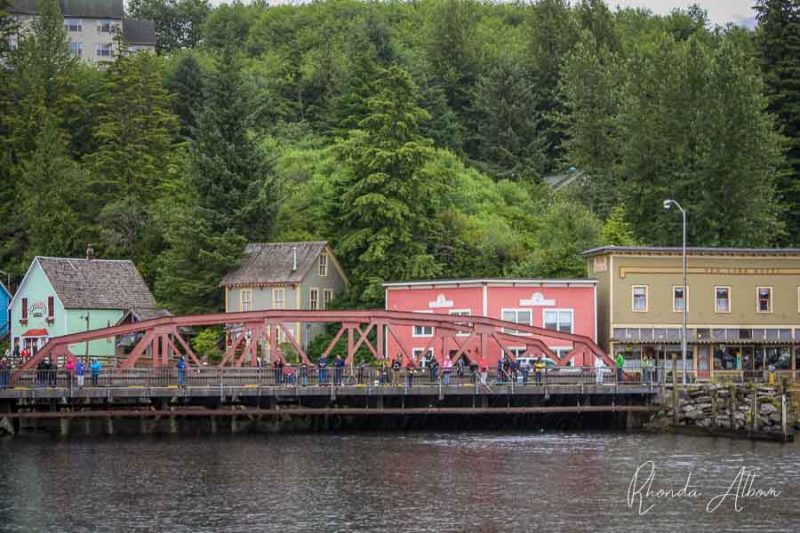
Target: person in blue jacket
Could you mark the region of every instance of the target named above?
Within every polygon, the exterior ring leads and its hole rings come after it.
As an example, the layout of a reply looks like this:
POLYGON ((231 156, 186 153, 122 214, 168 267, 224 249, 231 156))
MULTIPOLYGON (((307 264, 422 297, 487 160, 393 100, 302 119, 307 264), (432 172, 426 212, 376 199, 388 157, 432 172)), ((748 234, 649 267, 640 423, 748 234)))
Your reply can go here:
POLYGON ((179 386, 185 386, 186 362, 184 356, 180 356, 176 364, 177 372, 177 381, 179 386))
POLYGON ((79 359, 76 364, 75 371, 77 382, 78 387, 84 387, 85 371, 85 365, 83 361, 79 359))
POLYGON ((334 384, 337 386, 341 386, 343 381, 343 371, 345 366, 345 362, 340 355, 337 355, 334 364, 334 384))
POLYGON ((318 361, 318 383, 321 385, 327 382, 327 369, 328 363, 326 355, 321 355, 318 361))
POLYGON ((101 371, 102 366, 98 359, 94 358, 90 366, 91 382, 93 386, 98 386, 99 375, 101 371))

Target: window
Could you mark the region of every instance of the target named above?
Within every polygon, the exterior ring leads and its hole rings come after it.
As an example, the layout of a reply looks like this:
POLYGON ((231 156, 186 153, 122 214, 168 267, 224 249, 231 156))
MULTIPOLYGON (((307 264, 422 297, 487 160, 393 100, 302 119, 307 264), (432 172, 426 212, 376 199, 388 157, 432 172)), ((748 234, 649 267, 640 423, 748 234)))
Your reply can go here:
POLYGON ((683 312, 685 308, 686 303, 686 299, 684 293, 684 286, 673 286, 673 312, 683 312))
POLYGON ((724 286, 718 286, 714 288, 715 294, 715 313, 731 313, 730 298, 730 287, 724 286))
POLYGON ((413 328, 413 337, 431 337, 433 334, 433 326, 422 326, 415 325, 413 328))
POLYGON ((67 32, 82 32, 82 23, 81 19, 71 18, 64 18, 64 27, 67 32))
POLYGON ((28 316, 28 299, 26 298, 22 298, 21 301, 21 319, 23 320, 27 320, 28 316))
POLYGON ((508 351, 503 350, 503 353, 507 358, 510 354, 515 359, 523 356, 526 350, 526 347, 509 347, 508 351))
POLYGON ((426 357, 433 357, 433 351, 430 349, 425 352, 424 348, 416 348, 412 350, 412 355, 415 361, 420 362, 423 358, 423 352, 426 357))
POLYGON ((252 289, 240 289, 240 302, 239 311, 252 311, 252 289))
POLYGON ((285 309, 285 288, 274 288, 273 291, 273 306, 272 304, 273 309, 285 309))
POLYGON ((114 22, 110 20, 99 20, 97 24, 97 31, 100 33, 109 33, 114 32, 116 28, 114 22))
POLYGON ((331 289, 324 289, 323 292, 323 309, 329 309, 333 298, 333 290, 331 289))
POLYGON ((82 57, 82 43, 78 42, 70 42, 69 45, 69 50, 70 54, 74 56, 79 58, 82 57))
MULTIPOLYGON (((449 314, 453 316, 470 316, 471 312, 467 309, 468 310, 450 310, 449 314)), ((455 336, 468 336, 471 334, 466 331, 459 331, 455 336)), ((468 323, 464 321, 463 325, 468 325, 468 323)))
POLYGON ((327 254, 321 254, 319 257, 319 277, 327 277, 328 273, 328 258, 327 254))
MULTIPOLYGON (((532 325, 532 311, 524 309, 502 309, 502 320, 519 324, 532 325)), ((508 328, 504 328, 503 332, 515 335, 530 335, 530 333, 524 332, 508 328)))
POLYGON ((568 333, 573 333, 573 310, 564 310, 551 309, 543 311, 543 320, 545 328, 568 333))
POLYGON ((772 313, 772 287, 759 287, 756 289, 757 293, 757 312, 762 313, 772 313))
POLYGON ((309 309, 314 310, 319 309, 319 289, 311 288, 309 294, 309 309))
POLYGON ((113 57, 113 47, 112 43, 107 43, 103 44, 101 43, 97 43, 96 55, 99 57, 113 57))
POLYGON ((48 306, 47 311, 47 318, 51 321, 54 317, 54 297, 49 295, 47 305, 48 306))
POLYGON ((648 286, 632 286, 632 312, 648 312, 648 286))

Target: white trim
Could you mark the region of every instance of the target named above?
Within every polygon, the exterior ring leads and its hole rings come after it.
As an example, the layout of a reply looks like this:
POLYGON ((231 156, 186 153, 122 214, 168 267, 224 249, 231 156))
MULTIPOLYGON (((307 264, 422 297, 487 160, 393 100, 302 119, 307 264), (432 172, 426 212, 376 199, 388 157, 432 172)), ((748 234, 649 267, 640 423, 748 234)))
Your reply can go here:
MULTIPOLYGON (((434 336, 435 332, 435 328, 432 326, 422 326, 412 325, 412 338, 429 338, 434 336), (416 334, 416 327, 425 328, 431 328, 431 334, 416 334)), ((429 314, 433 314, 433 311, 429 310, 417 310, 412 312, 418 313, 429 314)))
POLYGON ((593 326, 594 334, 593 341, 598 342, 598 320, 597 311, 598 307, 597 292, 596 286, 593 290, 593 304, 594 308, 593 321, 593 326))
MULTIPOLYGON (((542 310, 542 327, 547 329, 544 314, 548 312, 554 312, 558 313, 565 312, 569 312, 571 317, 570 321, 571 327, 569 333, 573 335, 575 328, 575 313, 573 308, 549 308, 542 310)), ((557 322, 560 326, 560 318, 557 314, 557 322)), ((559 328, 552 331, 561 331, 559 328)), ((546 333, 541 335, 546 336, 546 333)))
MULTIPOLYGON (((528 324, 515 321, 513 322, 517 324, 533 326, 534 316, 533 310, 529 308, 501 308, 500 319, 501 320, 505 321, 504 316, 506 312, 515 312, 517 321, 519 312, 526 312, 530 314, 530 320, 528 324)), ((514 329, 515 333, 508 333, 504 327, 502 332, 520 336, 532 336, 532 333, 524 332, 514 329)))
POLYGON ((320 294, 320 289, 317 287, 309 287, 309 310, 318 310, 322 309, 321 305, 320 294), (312 294, 316 291, 316 307, 312 307, 312 294))
POLYGON ((241 287, 239 290, 239 311, 253 311, 253 293, 251 288, 246 289, 241 287), (248 305, 248 309, 244 310, 244 299, 243 297, 245 293, 249 294, 248 305))
MULTIPOLYGON (((675 289, 682 288, 683 290, 684 286, 682 285, 672 285, 672 312, 677 313, 681 313, 684 311, 681 309, 676 309, 675 304, 676 299, 675 298, 675 289)), ((688 284, 685 288, 685 293, 683 298, 684 300, 684 304, 687 313, 689 312, 688 301, 689 303, 688 295, 689 289, 688 284)), ((649 307, 649 301, 648 304, 649 307)))
POLYGON ((488 285, 484 284, 482 287, 482 314, 484 317, 488 317, 488 285))
POLYGON ((732 290, 730 286, 719 285, 721 286, 714 286, 713 290, 714 292, 713 298, 714 308, 714 314, 730 314, 732 311, 732 290), (717 306, 717 289, 727 289, 728 311, 720 311, 717 306))
POLYGON ((769 314, 773 313, 774 305, 773 297, 774 297, 774 286, 756 286, 756 312, 759 314, 769 314), (760 311, 759 292, 762 289, 769 289, 769 310, 765 311, 760 311))
MULTIPOLYGON (((44 256, 36 256, 32 261, 17 289, 13 296, 9 301, 7 310, 9 321, 9 336, 11 336, 11 329, 13 325, 11 313, 11 310, 17 299, 22 293, 31 272, 33 268, 34 264, 39 264, 39 268, 50 286, 53 294, 63 310, 66 318, 68 308, 63 303, 54 285, 39 262, 39 258, 44 256)), ((65 323, 64 334, 68 334, 68 329, 65 323)))
POLYGON ((800 286, 798 286, 797 289, 797 299, 798 309, 798 313, 800 313, 800 286))
MULTIPOLYGON (((716 323, 712 324, 704 323, 694 323, 688 322, 686 328, 733 329, 790 329, 795 327, 795 322, 788 322, 784 324, 778 324, 774 323, 766 324, 738 324, 716 323)), ((659 328, 679 328, 683 325, 679 322, 666 324, 636 323, 618 323, 613 325, 614 328, 642 328, 646 329, 659 328)))
MULTIPOLYGON (((454 316, 472 316, 471 309, 449 309, 449 315, 454 316)), ((468 332, 459 332, 455 335, 461 337, 465 336, 469 336, 471 334, 468 332)))
POLYGON ((645 313, 649 312, 649 286, 647 285, 637 284, 639 285, 631 285, 631 312, 636 313, 645 313), (635 289, 644 287, 645 291, 644 293, 645 303, 645 309, 641 310, 637 310, 635 307, 635 289))
POLYGON ((272 302, 271 309, 286 309, 286 287, 272 287, 272 302), (277 300, 276 295, 276 291, 282 291, 283 297, 282 296, 283 307, 276 307, 277 300))
POLYGON ((328 310, 330 304, 334 298, 334 290, 330 288, 323 288, 322 291, 322 307, 319 308, 321 309, 328 310), (325 296, 330 293, 330 301, 326 303, 325 300, 325 296))
POLYGON ((330 264, 329 255, 324 251, 318 255, 318 277, 328 277, 329 270, 330 264), (325 257, 324 266, 324 275, 323 272, 323 263, 322 258, 325 257))

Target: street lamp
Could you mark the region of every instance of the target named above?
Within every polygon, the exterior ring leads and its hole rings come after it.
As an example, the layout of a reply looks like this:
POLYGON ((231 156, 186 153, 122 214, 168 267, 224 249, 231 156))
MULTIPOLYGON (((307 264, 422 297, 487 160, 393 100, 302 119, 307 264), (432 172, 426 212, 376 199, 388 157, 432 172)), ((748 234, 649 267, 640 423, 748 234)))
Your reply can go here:
POLYGON ((683 283, 682 287, 683 293, 683 307, 682 314, 683 320, 681 340, 682 338, 682 385, 686 386, 687 346, 687 317, 688 303, 687 280, 687 254, 686 250, 687 234, 687 217, 686 212, 677 201, 670 199, 666 199, 663 203, 664 209, 669 209, 673 206, 677 207, 680 211, 682 215, 682 271, 683 283))
MULTIPOLYGON (((79 319, 86 321, 86 331, 88 331, 90 326, 90 312, 86 310, 86 313, 80 315, 79 319)), ((88 344, 89 342, 88 339, 85 343, 85 364, 89 367, 89 349, 88 344)))

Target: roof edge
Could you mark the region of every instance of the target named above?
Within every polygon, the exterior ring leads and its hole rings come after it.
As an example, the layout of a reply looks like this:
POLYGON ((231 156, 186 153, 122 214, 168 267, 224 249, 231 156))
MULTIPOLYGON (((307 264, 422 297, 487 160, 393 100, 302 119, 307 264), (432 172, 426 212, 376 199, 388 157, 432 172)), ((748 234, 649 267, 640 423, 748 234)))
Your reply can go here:
POLYGON ((499 278, 477 278, 473 279, 439 280, 423 280, 392 282, 386 282, 381 285, 385 288, 419 286, 425 286, 429 285, 436 286, 481 285, 483 284, 490 285, 494 284, 499 285, 524 285, 528 284, 533 285, 556 284, 560 285, 579 284, 596 285, 598 280, 590 278, 511 278, 507 279, 499 278))
MULTIPOLYGON (((726 247, 686 247, 687 254, 703 254, 736 255, 800 255, 800 248, 748 248, 726 247)), ((580 253, 584 257, 589 257, 600 255, 613 253, 626 254, 644 254, 648 253, 661 254, 682 254, 683 247, 616 246, 615 245, 598 247, 586 250, 580 253)))

